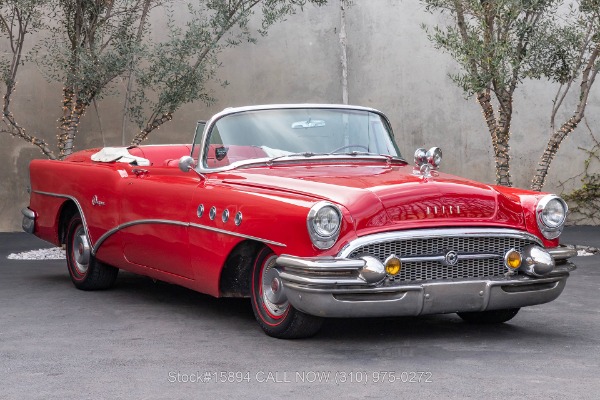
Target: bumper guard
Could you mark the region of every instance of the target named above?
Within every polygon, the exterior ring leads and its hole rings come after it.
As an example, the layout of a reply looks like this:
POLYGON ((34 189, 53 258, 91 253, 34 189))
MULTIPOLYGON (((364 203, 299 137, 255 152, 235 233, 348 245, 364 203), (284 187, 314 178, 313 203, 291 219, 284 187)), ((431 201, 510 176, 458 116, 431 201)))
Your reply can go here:
POLYGON ((35 230, 35 221, 36 217, 35 212, 30 209, 26 207, 21 210, 22 215, 23 213, 22 228, 23 230, 28 233, 33 234, 35 230))

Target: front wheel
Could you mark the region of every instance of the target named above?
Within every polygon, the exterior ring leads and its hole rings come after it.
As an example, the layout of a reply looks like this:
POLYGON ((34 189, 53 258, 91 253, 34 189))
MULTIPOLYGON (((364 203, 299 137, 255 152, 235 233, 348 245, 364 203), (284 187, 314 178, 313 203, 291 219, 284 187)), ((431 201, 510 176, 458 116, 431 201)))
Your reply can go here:
POLYGON ((323 322, 322 318, 306 314, 294 308, 287 300, 281 280, 275 267, 276 256, 269 248, 265 247, 259 251, 254 263, 251 282, 251 303, 257 321, 266 334, 273 337, 285 339, 303 338, 312 336, 318 332, 323 322))
POLYGON ((70 276, 73 283, 78 289, 85 290, 98 290, 107 289, 113 286, 118 274, 118 269, 112 266, 103 263, 97 260, 91 253, 91 247, 89 243, 80 214, 75 214, 70 220, 67 228, 66 251, 67 264, 70 276))
POLYGON ((459 317, 465 321, 470 323, 485 324, 495 324, 507 322, 517 315, 520 309, 521 308, 514 308, 512 309, 508 309, 494 310, 479 312, 467 312, 457 313, 459 317))

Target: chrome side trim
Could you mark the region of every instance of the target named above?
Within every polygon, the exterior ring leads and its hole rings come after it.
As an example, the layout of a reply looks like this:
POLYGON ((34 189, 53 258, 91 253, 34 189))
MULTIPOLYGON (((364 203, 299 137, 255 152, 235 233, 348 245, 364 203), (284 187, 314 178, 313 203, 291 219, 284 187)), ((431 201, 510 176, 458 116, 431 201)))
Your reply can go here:
POLYGON ((285 244, 253 236, 237 233, 199 224, 186 222, 160 219, 146 219, 142 220, 137 220, 128 222, 120 225, 108 231, 101 236, 92 250, 92 255, 95 255, 102 243, 111 236, 119 231, 132 226, 139 225, 157 224, 181 226, 184 227, 191 227, 228 235, 257 241, 281 247, 287 247, 285 244))
POLYGON ((156 223, 159 224, 172 225, 185 226, 189 226, 189 222, 188 224, 182 222, 167 220, 161 220, 158 219, 154 220, 144 220, 132 221, 127 223, 121 224, 116 227, 109 230, 102 235, 97 242, 92 248, 92 255, 95 255, 99 248, 103 243, 106 240, 111 236, 119 231, 131 226, 137 225, 150 224, 156 223))
POLYGON ((214 232, 238 237, 246 239, 254 240, 280 247, 287 247, 287 245, 283 243, 273 241, 254 236, 238 233, 233 232, 217 228, 211 227, 204 225, 193 223, 189 223, 189 226, 195 228, 202 229, 214 232))
POLYGON ((364 236, 358 238, 344 246, 337 257, 342 258, 347 258, 353 251, 359 247, 388 241, 416 239, 429 239, 443 237, 511 237, 521 239, 531 240, 543 247, 542 241, 537 237, 529 233, 512 229, 496 228, 457 228, 412 230, 388 232, 364 236))
POLYGON ((143 224, 160 224, 175 225, 187 227, 192 227, 242 238, 247 239, 254 240, 280 247, 287 247, 285 244, 257 237, 229 231, 221 229, 193 223, 160 219, 139 220, 127 222, 109 230, 102 235, 94 245, 89 234, 87 222, 79 201, 74 196, 41 191, 34 191, 34 193, 53 197, 70 199, 75 203, 81 216, 86 236, 91 246, 91 254, 94 256, 104 241, 118 231, 131 226, 143 224))
POLYGON ((85 215, 79 202, 75 197, 68 195, 49 192, 34 190, 33 193, 44 195, 52 197, 63 198, 68 199, 73 201, 78 209, 79 213, 81 217, 85 233, 89 243, 93 246, 93 242, 89 233, 88 226, 85 215))

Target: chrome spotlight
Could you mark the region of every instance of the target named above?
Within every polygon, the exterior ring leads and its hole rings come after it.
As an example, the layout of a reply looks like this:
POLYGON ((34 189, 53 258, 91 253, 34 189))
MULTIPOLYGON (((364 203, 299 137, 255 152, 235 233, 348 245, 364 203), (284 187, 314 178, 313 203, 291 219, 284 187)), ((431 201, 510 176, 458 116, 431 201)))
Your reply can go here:
POLYGON ((431 176, 431 170, 437 170, 441 162, 442 158, 442 152, 440 148, 436 147, 432 147, 427 151, 423 148, 418 148, 415 152, 414 157, 414 161, 416 165, 415 173, 421 175, 426 178, 431 176))
POLYGON ((415 152, 414 157, 414 161, 417 166, 420 167, 426 163, 427 163, 427 151, 423 148, 418 148, 415 152))
POLYGON ((427 162, 431 165, 433 169, 437 169, 439 166, 441 162, 442 158, 442 150, 438 147, 433 147, 428 150, 426 154, 427 162))

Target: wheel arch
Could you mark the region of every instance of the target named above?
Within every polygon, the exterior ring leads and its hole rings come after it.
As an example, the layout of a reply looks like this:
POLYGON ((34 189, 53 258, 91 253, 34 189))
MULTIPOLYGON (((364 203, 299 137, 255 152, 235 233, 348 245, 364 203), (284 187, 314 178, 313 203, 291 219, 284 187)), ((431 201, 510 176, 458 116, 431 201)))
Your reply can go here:
POLYGON ((66 244, 66 237, 68 228, 68 224, 70 220, 76 213, 80 213, 79 207, 77 205, 74 201, 69 199, 64 202, 61 206, 59 210, 58 217, 58 237, 60 244, 66 244))
POLYGON ((250 297, 250 285, 252 273, 252 268, 256 257, 260 249, 264 247, 269 247, 263 242, 252 240, 245 240, 236 245, 229 254, 222 269, 219 282, 219 289, 220 297, 250 297))

